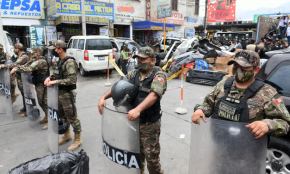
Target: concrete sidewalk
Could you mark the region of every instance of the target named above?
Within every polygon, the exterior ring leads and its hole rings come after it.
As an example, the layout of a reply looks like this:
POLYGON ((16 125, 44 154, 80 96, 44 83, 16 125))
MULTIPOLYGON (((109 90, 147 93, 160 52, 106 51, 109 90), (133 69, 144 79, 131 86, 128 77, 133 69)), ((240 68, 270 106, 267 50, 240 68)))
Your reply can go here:
MULTIPOLYGON (((184 115, 179 115, 175 113, 175 109, 180 106, 180 80, 174 79, 168 82, 168 88, 160 103, 163 111, 161 133, 160 141, 161 145, 161 160, 162 168, 166 174, 188 174, 189 165, 191 118, 195 104, 202 103, 203 99, 212 88, 209 86, 196 85, 188 83, 184 83, 184 106, 189 112, 184 115), (185 133, 185 138, 181 140, 180 135, 185 133)), ((0 114, 0 174, 6 173, 11 169, 23 163, 33 159, 42 157, 51 154, 48 148, 48 138, 47 131, 42 130, 42 124, 35 130, 29 128, 27 118, 21 118, 17 112, 22 106, 21 96, 16 101, 13 109, 14 117, 13 121, 9 120, 5 114, 0 114)), ((106 77, 106 72, 95 72, 84 78, 78 75, 77 93, 77 105, 78 115, 81 121, 82 127, 82 133, 83 145, 77 151, 84 149, 90 158, 90 173, 95 174, 99 174, 103 173, 102 154, 101 121, 101 117, 98 112, 97 106, 99 98, 110 88, 105 87, 106 77)), ((112 84, 120 78, 114 70, 110 81, 112 84)), ((71 142, 59 147, 61 151, 65 151, 71 142)), ((107 105, 112 108, 112 99, 108 99, 107 105)), ((43 118, 44 114, 41 110, 41 115, 43 118)))

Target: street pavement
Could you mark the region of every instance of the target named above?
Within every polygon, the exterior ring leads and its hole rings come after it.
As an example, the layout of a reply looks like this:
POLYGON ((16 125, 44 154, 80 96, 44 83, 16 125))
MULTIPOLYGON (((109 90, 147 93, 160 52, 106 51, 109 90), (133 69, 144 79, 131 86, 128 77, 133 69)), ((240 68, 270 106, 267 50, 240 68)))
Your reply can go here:
MULTIPOLYGON (((202 103, 203 99, 212 88, 211 86, 197 85, 185 82, 184 85, 184 106, 188 112, 184 115, 175 114, 175 109, 180 106, 180 80, 174 78, 168 82, 168 87, 166 92, 161 101, 162 112, 163 110, 160 141, 161 147, 161 165, 166 174, 188 174, 189 164, 191 125, 191 116, 195 105, 202 103), (185 138, 180 138, 181 133, 185 135, 185 138)), ((6 173, 13 168, 21 164, 36 158, 40 158, 51 154, 48 148, 48 137, 47 130, 42 130, 43 125, 39 125, 36 130, 29 128, 27 118, 21 118, 17 112, 22 106, 21 96, 19 97, 14 105, 13 111, 14 117, 13 121, 9 120, 5 114, 0 114, 0 174, 6 173)), ((77 149, 77 151, 84 150, 90 158, 90 173, 95 174, 102 174, 103 172, 101 125, 101 117, 98 112, 97 106, 99 98, 110 88, 104 86, 107 80, 105 71, 91 72, 88 76, 83 77, 78 74, 77 93, 77 110, 80 121, 81 119, 83 145, 77 149)), ((120 77, 114 69, 110 77, 110 81, 113 85, 120 77)), ((70 141, 64 145, 60 146, 60 151, 65 151, 72 142, 70 141)), ((112 103, 112 99, 108 99, 106 103, 109 108, 113 108, 112 103)), ((45 115, 41 110, 41 118, 45 115)), ((1 100, 1 105, 4 104, 1 100)), ((148 173, 147 168, 145 173, 148 173)), ((72 128, 71 133, 73 134, 72 128)))

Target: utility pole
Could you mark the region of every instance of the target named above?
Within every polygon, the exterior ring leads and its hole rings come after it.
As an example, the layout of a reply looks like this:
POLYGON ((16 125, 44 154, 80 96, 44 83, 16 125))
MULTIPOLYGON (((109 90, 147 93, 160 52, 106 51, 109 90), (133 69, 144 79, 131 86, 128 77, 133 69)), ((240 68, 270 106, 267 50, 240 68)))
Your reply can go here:
POLYGON ((207 10, 208 4, 208 0, 206 0, 205 5, 205 11, 204 24, 204 33, 206 29, 207 19, 207 10))
POLYGON ((85 10, 85 0, 81 0, 81 5, 82 9, 81 7, 82 11, 82 30, 83 36, 86 36, 86 25, 85 10))

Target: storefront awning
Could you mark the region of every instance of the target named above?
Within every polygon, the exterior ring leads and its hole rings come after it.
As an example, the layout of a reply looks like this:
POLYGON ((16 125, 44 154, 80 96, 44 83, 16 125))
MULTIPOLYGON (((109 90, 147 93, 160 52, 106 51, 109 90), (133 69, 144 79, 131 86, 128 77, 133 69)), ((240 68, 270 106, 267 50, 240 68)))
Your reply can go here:
MULTIPOLYGON (((164 24, 162 23, 157 23, 149 21, 141 21, 139 22, 133 22, 133 29, 136 30, 164 30, 164 24)), ((165 24, 165 30, 168 31, 174 31, 175 27, 175 25, 173 24, 165 24)))
POLYGON ((58 25, 62 23, 73 24, 78 24, 82 23, 80 21, 80 16, 62 16, 64 15, 60 16, 57 18, 55 20, 56 25, 58 25))

